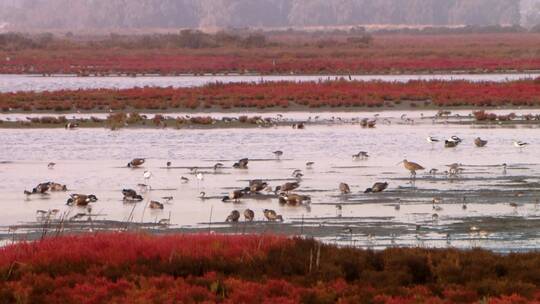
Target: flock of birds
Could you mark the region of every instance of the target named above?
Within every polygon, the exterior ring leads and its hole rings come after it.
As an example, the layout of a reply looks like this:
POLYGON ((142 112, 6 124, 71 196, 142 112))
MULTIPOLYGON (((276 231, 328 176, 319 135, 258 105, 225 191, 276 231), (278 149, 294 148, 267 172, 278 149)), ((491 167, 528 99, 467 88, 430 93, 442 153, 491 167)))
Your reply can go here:
MULTIPOLYGON (((221 198, 221 202, 230 202, 237 203, 244 198, 254 198, 261 196, 268 198, 277 198, 280 205, 295 206, 310 206, 312 197, 295 192, 301 185, 303 174, 302 170, 297 169, 292 172, 291 177, 296 181, 288 181, 273 188, 265 180, 259 179, 250 180, 246 187, 234 190, 221 197, 207 197, 205 192, 200 192, 199 198, 203 200, 221 198)), ((144 201, 143 193, 151 189, 149 182, 153 175, 150 171, 145 170, 142 175, 146 183, 138 184, 139 192, 133 189, 122 189, 123 203, 136 203, 144 201)), ((69 195, 65 205, 87 208, 87 213, 78 213, 72 219, 80 218, 91 213, 90 204, 99 201, 95 194, 82 194, 74 193, 69 195)), ((48 195, 49 192, 68 191, 67 186, 56 182, 44 182, 29 190, 23 190, 27 196, 36 195, 48 195)), ((255 212, 249 208, 242 211, 234 210, 226 217, 225 222, 238 222, 243 215, 245 221, 252 222, 255 218, 255 212)), ((430 136, 425 139, 433 145, 442 141, 447 148, 456 147, 464 141, 457 136, 452 136, 444 140, 430 136)), ((410 178, 414 180, 418 171, 426 169, 416 162, 409 161, 405 158, 400 162, 410 174, 410 178)), ((173 196, 163 196, 163 202, 155 200, 150 200, 147 206, 151 209, 164 209, 166 204, 173 200, 173 196)), ((272 209, 264 209, 262 214, 267 221, 283 221, 283 216, 272 209)), ((363 193, 377 193, 386 190, 389 184, 385 182, 376 182, 363 193)), ((248 169, 249 158, 242 158, 232 164, 231 168, 242 170, 248 169)), ((145 163, 145 158, 136 158, 127 163, 126 168, 141 168, 145 163)), ((459 163, 449 164, 447 174, 458 175, 463 169, 459 163)), ((347 183, 342 182, 337 186, 341 195, 351 194, 351 188, 347 183)), ((370 157, 367 151, 360 151, 352 156, 352 160, 364 160, 370 157)), ((190 170, 197 179, 198 183, 204 181, 204 174, 195 167, 190 170)), ((37 214, 43 216, 57 215, 59 209, 47 210, 38 210, 37 214)), ((488 141, 478 137, 473 140, 475 146, 484 148, 488 141)), ((440 211, 439 199, 433 198, 433 211, 440 211)), ((513 145, 521 149, 529 143, 514 140, 513 145)), ((226 167, 223 163, 218 162, 212 168, 216 172, 226 167)), ((272 152, 276 159, 280 160, 285 152, 278 150, 272 152)), ((311 169, 314 165, 313 160, 305 163, 306 169, 311 169)), ((189 178, 181 176, 180 180, 183 184, 189 182, 189 178)), ((48 164, 48 169, 53 169, 56 164, 52 162, 48 164)), ((437 174, 437 169, 431 169, 428 174, 437 174)), ((395 206, 397 211, 400 207, 400 202, 398 197, 398 202, 395 206)), ((165 166, 170 169, 172 164, 169 160, 165 166)), ((465 198, 461 207, 466 210, 465 198)), ((167 219, 163 219, 159 222, 168 224, 167 219)), ((434 220, 438 217, 437 213, 433 213, 434 220)), ((337 204, 336 209, 341 210, 341 205, 337 204)), ((502 165, 506 170, 506 164, 502 165)))

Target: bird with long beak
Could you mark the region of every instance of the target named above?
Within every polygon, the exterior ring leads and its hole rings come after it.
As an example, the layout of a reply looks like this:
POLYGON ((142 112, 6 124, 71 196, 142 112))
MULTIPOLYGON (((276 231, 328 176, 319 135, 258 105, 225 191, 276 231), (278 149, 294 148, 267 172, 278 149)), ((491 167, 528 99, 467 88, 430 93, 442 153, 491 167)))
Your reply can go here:
POLYGON ((416 176, 416 171, 424 170, 425 168, 417 163, 413 162, 410 162, 406 159, 404 159, 404 160, 398 163, 399 164, 403 163, 404 168, 410 172, 411 176, 411 178, 415 178, 416 176))

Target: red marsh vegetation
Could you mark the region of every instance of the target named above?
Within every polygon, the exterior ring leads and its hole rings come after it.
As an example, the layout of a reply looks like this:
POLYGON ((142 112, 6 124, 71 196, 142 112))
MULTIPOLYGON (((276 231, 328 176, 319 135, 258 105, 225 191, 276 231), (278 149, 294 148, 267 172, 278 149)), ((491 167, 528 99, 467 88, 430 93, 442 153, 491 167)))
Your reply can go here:
POLYGON ((457 71, 482 72, 540 70, 540 33, 521 32, 517 33, 426 34, 422 35, 400 34, 368 34, 364 32, 305 34, 283 32, 267 36, 255 33, 243 35, 220 33, 212 35, 191 31, 184 31, 179 34, 126 36, 116 35, 100 37, 80 37, 60 38, 49 35, 43 35, 29 38, 21 35, 11 34, 0 35, 0 73, 18 74, 29 73, 47 74, 56 73, 66 73, 84 75, 153 73, 163 75, 217 73, 304 74, 362 74, 385 73, 423 73, 457 71))
POLYGON ((83 111, 108 110, 153 110, 157 111, 194 109, 218 109, 245 108, 282 110, 288 108, 296 109, 309 108, 386 107, 404 106, 415 107, 457 107, 461 106, 482 107, 509 106, 540 106, 540 80, 536 79, 504 83, 486 82, 479 83, 463 81, 414 81, 403 83, 342 81, 297 83, 293 82, 242 83, 230 84, 213 84, 202 87, 186 88, 138 88, 122 90, 106 89, 42 92, 0 93, 0 110, 4 112, 11 111, 52 111, 61 112, 79 110, 83 111))
POLYGON ((193 303, 197 302, 248 303, 475 303, 526 303, 540 300, 540 253, 518 253, 502 255, 478 249, 463 251, 452 249, 391 249, 376 251, 322 245, 312 240, 292 239, 270 236, 181 235, 155 236, 140 234, 115 233, 64 237, 0 247, 0 303, 193 303))

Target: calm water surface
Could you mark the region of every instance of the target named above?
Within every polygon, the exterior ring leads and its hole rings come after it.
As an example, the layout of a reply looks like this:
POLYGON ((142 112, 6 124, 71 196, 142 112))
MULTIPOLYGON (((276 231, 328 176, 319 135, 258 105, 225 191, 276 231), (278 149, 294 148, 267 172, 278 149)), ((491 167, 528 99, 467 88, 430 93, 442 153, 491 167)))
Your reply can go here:
POLYGON ((92 212, 102 214, 101 219, 125 221, 133 211, 133 205, 122 204, 121 188, 136 188, 137 183, 144 183, 143 172, 148 169, 153 175, 149 182, 153 190, 144 194, 146 200, 160 200, 164 196, 173 196, 174 200, 159 211, 144 209, 145 203, 135 205, 134 221, 153 221, 170 217, 175 227, 203 227, 209 220, 222 223, 230 211, 249 208, 255 211, 257 220, 263 220, 262 209, 274 209, 285 217, 285 224, 296 223, 303 217, 306 224, 321 227, 332 226, 335 232, 320 236, 327 241, 385 248, 393 243, 405 245, 448 246, 445 235, 451 232, 451 246, 465 247, 478 246, 500 250, 536 249, 539 245, 538 233, 519 229, 536 225, 540 210, 536 204, 540 169, 537 127, 499 128, 486 128, 452 125, 378 125, 376 129, 363 129, 358 126, 310 126, 303 131, 284 127, 271 129, 181 130, 129 130, 81 129, 73 131, 40 129, 26 130, 0 130, 0 174, 1 211, 0 226, 7 226, 36 220, 36 209, 66 209, 67 193, 54 193, 47 197, 32 196, 27 200, 22 190, 31 188, 41 182, 52 181, 67 184, 70 193, 94 193, 99 199, 92 212), (224 203, 219 199, 231 190, 247 186, 247 179, 269 179, 273 187, 291 178, 293 169, 303 169, 300 192, 313 196, 310 208, 279 206, 277 199, 261 200, 245 199, 238 204, 224 203), (458 162, 466 165, 464 173, 458 179, 451 179, 441 174, 433 177, 421 172, 413 185, 408 178, 408 172, 396 163, 405 158, 441 172, 447 170, 446 164, 458 162), (450 149, 427 143, 425 138, 431 135, 443 138, 456 135, 465 139, 457 148, 450 149), (218 160, 228 166, 219 172, 203 168, 204 180, 199 182, 187 167, 212 167, 218 160), (390 185, 387 193, 367 195, 361 192, 377 181, 388 181, 390 185), (444 198, 438 220, 433 220, 432 199, 436 195, 444 198), (148 158, 143 169, 126 168, 127 162, 136 157, 148 158), (230 169, 233 162, 244 157, 252 159, 247 170, 230 169), (339 182, 348 182, 354 193, 347 197, 339 196, 337 189, 339 182), (364 161, 353 161, 351 155, 361 150, 368 151, 372 157, 364 161), (477 135, 490 141, 486 148, 475 148, 472 142, 477 135), (514 139, 530 142, 530 146, 521 150, 511 145, 514 139), (271 151, 284 150, 282 160, 274 160, 271 151), (202 200, 197 197, 202 190, 215 199, 202 200), (464 211, 460 205, 463 196, 468 196, 468 208, 464 211), (400 210, 394 210, 397 197, 403 198, 400 210), (483 234, 472 234, 469 230, 474 224, 483 234), (191 181, 185 185, 180 182, 180 176, 187 176, 191 181), (306 161, 315 161, 313 169, 305 169, 306 161), (414 231, 417 224, 427 228, 424 232, 414 231), (167 160, 179 168, 165 169, 167 160), (47 169, 48 162, 57 162, 55 169, 47 169), (336 204, 343 204, 341 215, 336 211, 336 204), (341 232, 339 227, 353 230, 351 234, 341 232), (502 163, 509 164, 505 175, 502 171, 502 163), (519 208, 510 207, 509 202, 519 203, 519 208))

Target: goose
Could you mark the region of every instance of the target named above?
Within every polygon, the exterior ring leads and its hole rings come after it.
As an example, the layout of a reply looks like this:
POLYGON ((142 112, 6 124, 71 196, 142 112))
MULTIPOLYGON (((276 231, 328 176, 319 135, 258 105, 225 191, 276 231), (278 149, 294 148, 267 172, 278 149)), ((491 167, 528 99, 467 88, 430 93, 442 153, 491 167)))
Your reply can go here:
POLYGON ((127 168, 128 167, 132 168, 131 167, 135 168, 140 166, 144 164, 145 163, 145 159, 143 158, 136 158, 132 160, 127 164, 127 168))
POLYGON ((279 192, 280 191, 287 193, 288 192, 296 189, 301 185, 297 182, 288 182, 284 184, 275 188, 275 193, 279 192))
POLYGON ((255 217, 254 211, 250 209, 245 209, 247 210, 244 210, 243 214, 246 221, 252 222, 254 219, 254 215, 255 217))
POLYGON ((149 208, 154 209, 164 209, 164 204, 161 203, 157 201, 150 201, 149 208))
POLYGON ((265 210, 264 208, 263 213, 265 217, 268 221, 277 221, 275 220, 283 221, 283 220, 282 216, 277 214, 274 210, 266 209, 265 210))
POLYGON ((476 139, 475 137, 474 143, 476 146, 477 147, 484 147, 487 143, 488 141, 487 140, 483 140, 479 137, 477 137, 476 139))
POLYGON ((248 158, 244 158, 242 159, 241 159, 237 162, 233 164, 233 168, 242 169, 246 169, 248 168, 248 164, 249 160, 248 158))
POLYGON ((86 206, 90 203, 96 202, 98 199, 95 195, 91 194, 90 195, 76 194, 71 194, 69 199, 67 200, 66 205, 73 206, 71 205, 82 206, 86 206))
POLYGON ((238 221, 240 217, 240 212, 236 210, 234 210, 227 216, 226 221, 227 222, 238 222, 238 221))
POLYGON ((375 182, 371 188, 367 188, 364 192, 365 193, 376 193, 384 191, 388 186, 388 183, 386 182, 375 182))
POLYGON ((347 194, 351 193, 351 191, 349 185, 347 183, 343 183, 343 182, 339 184, 339 189, 342 195, 343 194, 347 194))

